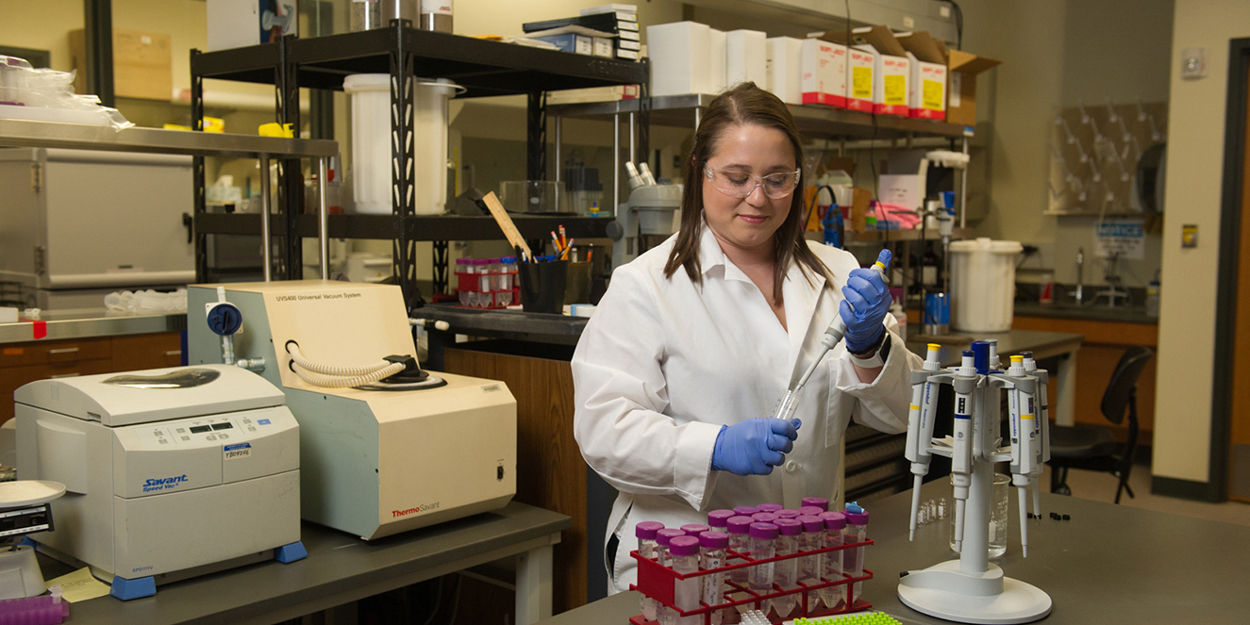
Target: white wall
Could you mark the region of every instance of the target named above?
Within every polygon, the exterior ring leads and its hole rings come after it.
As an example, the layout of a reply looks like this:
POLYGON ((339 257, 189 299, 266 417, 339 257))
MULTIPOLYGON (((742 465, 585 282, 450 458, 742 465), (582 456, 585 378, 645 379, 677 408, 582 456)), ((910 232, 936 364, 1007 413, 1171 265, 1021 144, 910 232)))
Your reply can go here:
POLYGON ((1201 482, 1209 482, 1211 398, 1216 297, 1229 44, 1231 39, 1250 37, 1250 3, 1240 0, 1176 0, 1172 51, 1166 204, 1163 243, 1163 282, 1166 294, 1162 297, 1158 363, 1159 384, 1156 397, 1155 436, 1152 471, 1155 476, 1201 482), (1182 49, 1207 47, 1207 78, 1184 81, 1178 76, 1182 49), (1198 224, 1201 241, 1196 249, 1181 249, 1181 225, 1198 224))
MULTIPOLYGON (((979 118, 993 118, 990 215, 976 226, 977 235, 1019 241, 1040 247, 1040 258, 1029 259, 1024 268, 1052 268, 1057 282, 1071 284, 1077 281, 1076 252, 1084 247, 1086 260, 1083 279, 1086 284, 1103 284, 1104 262, 1092 256, 1094 217, 1045 217, 1050 166, 1051 122, 1057 109, 1078 104, 1102 105, 1108 97, 1112 102, 1159 101, 1167 99, 1172 0, 1113 0, 1013 3, 973 0, 961 3, 965 15, 964 48, 1004 62, 978 81, 979 101, 993 107, 993 114, 978 108, 979 118)), ((1160 237, 1147 235, 1145 261, 1120 260, 1118 268, 1126 286, 1143 287, 1160 267, 1160 237)))

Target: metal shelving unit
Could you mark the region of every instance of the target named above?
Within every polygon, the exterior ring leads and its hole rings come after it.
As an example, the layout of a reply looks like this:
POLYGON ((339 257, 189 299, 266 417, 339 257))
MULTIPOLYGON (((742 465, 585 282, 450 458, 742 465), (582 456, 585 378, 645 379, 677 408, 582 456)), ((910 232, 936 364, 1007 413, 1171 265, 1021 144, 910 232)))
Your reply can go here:
MULTIPOLYGON (((801 134, 808 138, 832 138, 858 140, 910 141, 919 138, 937 138, 957 141, 966 154, 973 128, 929 120, 876 115, 818 105, 787 105, 801 134)), ((623 117, 629 124, 629 161, 635 160, 635 127, 637 118, 645 112, 652 124, 671 127, 696 129, 703 113, 716 96, 712 94, 684 94, 625 100, 549 106, 548 113, 554 120, 556 139, 556 159, 561 155, 561 120, 566 117, 593 119, 612 119, 614 123, 614 153, 619 155, 619 128, 623 117)), ((620 204, 620 163, 615 163, 613 207, 620 204)), ((961 186, 966 186, 966 174, 961 186)))
MULTIPOLYGON (((276 43, 205 53, 191 52, 193 125, 202 129, 204 78, 274 84, 277 121, 299 127, 299 88, 341 90, 345 76, 358 73, 391 73, 392 197, 396 199, 393 215, 333 215, 327 220, 330 236, 393 240, 394 269, 408 302, 416 305, 415 242, 435 241, 435 289, 440 290, 447 285, 447 239, 502 239, 502 233, 489 217, 415 216, 413 205, 415 194, 409 152, 396 148, 414 144, 414 102, 416 77, 450 79, 468 90, 460 98, 524 94, 529 97, 527 169, 531 180, 545 178, 546 91, 649 82, 648 64, 538 49, 411 28, 408 22, 393 21, 388 28, 306 39, 286 38, 276 43)), ((308 236, 309 217, 298 215, 300 202, 288 200, 302 195, 298 160, 279 160, 279 193, 284 212, 276 227, 283 244, 280 272, 288 279, 297 279, 302 271, 302 238, 308 236)), ((197 162, 197 258, 204 259, 204 234, 255 234, 256 215, 210 215, 205 212, 202 190, 205 183, 202 164, 197 162)), ((558 222, 574 237, 601 237, 610 218, 555 216, 515 216, 521 233, 538 241, 558 222)))
POLYGON ((106 126, 10 119, 0 119, 0 144, 13 147, 35 147, 171 154, 198 156, 218 156, 256 158, 267 155, 273 157, 316 158, 333 156, 338 150, 336 141, 291 139, 220 133, 191 133, 186 131, 131 127, 119 130, 106 126))

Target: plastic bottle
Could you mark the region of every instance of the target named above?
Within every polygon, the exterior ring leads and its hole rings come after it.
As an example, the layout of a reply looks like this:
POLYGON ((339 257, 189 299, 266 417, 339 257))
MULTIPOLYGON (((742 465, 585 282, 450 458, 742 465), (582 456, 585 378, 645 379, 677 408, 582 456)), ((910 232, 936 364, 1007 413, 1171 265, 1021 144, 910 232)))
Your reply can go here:
POLYGON ((1160 272, 1157 270, 1155 276, 1148 285, 1146 291, 1146 301, 1145 299, 1146 315, 1156 319, 1159 315, 1160 299, 1161 291, 1160 272))
MULTIPOLYGON (((819 516, 811 515, 803 515, 797 519, 803 526, 803 532, 799 537, 799 552, 811 552, 824 548, 825 523, 819 516)), ((821 576, 823 554, 815 553, 799 558, 797 576, 799 581, 809 585, 817 582, 821 576)))
MULTIPOLYGON (((779 536, 776 543, 776 556, 794 555, 798 553, 800 537, 803 531, 803 524, 792 518, 779 518, 773 523, 779 528, 779 536)), ((774 563, 774 582, 783 590, 789 590, 797 588, 797 572, 798 558, 791 558, 774 563)), ((795 595, 787 595, 773 600, 773 607, 781 619, 788 619, 796 606, 795 595)))
POLYGON ((777 519, 776 515, 770 512, 758 512, 757 514, 751 515, 755 522, 771 523, 777 519))
MULTIPOLYGON (((684 574, 697 572, 699 568, 700 543, 699 539, 692 536, 681 536, 672 538, 669 546, 671 561, 671 567, 675 572, 684 574)), ((677 608, 684 611, 696 609, 700 607, 702 577, 696 577, 683 580, 675 580, 674 595, 674 603, 677 608)), ((678 625, 696 625, 702 620, 701 616, 678 617, 674 622, 678 625)))
POLYGON ((800 516, 818 516, 826 511, 826 510, 816 506, 803 506, 798 509, 800 516))
MULTIPOLYGON (((755 522, 749 526, 751 557, 755 560, 763 560, 773 558, 776 554, 776 544, 779 534, 779 527, 773 523, 755 522)), ((769 562, 748 567, 748 587, 754 592, 761 594, 771 593, 773 589, 775 563, 769 562)))
MULTIPOLYGON (((867 537, 867 527, 869 520, 869 513, 855 503, 847 503, 845 513, 847 525, 843 533, 844 544, 863 542, 867 537)), ((858 577, 863 575, 865 550, 863 546, 845 549, 843 567, 845 572, 852 577, 858 577)), ((852 591, 852 602, 859 599, 862 591, 862 582, 855 582, 852 591)))
POLYGON ((701 524, 687 524, 680 527, 680 529, 688 535, 697 538, 704 532, 710 531, 711 527, 701 524))
POLYGON ((759 508, 752 506, 739 506, 732 509, 736 514, 740 516, 751 516, 761 511, 759 508))
POLYGON ((730 518, 737 515, 731 510, 720 509, 722 510, 714 510, 708 513, 707 524, 713 531, 727 532, 727 523, 730 518))
MULTIPOLYGON (((706 531, 699 536, 700 544, 700 567, 704 570, 716 569, 724 566, 729 537, 727 533, 716 531, 706 531)), ((703 602, 709 605, 715 605, 723 602, 723 590, 724 572, 707 574, 702 579, 702 596, 703 602)), ((723 621, 723 612, 719 610, 711 613, 711 624, 717 625, 723 621)))
POLYGON ((819 497, 805 497, 800 500, 800 505, 804 507, 811 506, 820 508, 822 512, 828 511, 828 507, 829 503, 828 499, 819 497))
POLYGON ((797 510, 782 509, 784 510, 779 510, 775 513, 774 513, 777 519, 796 519, 797 517, 803 515, 797 510))
MULTIPOLYGON (((750 555, 749 527, 754 521, 750 516, 734 516, 727 521, 727 528, 729 535, 729 549, 741 555, 750 555)), ((730 571, 730 581, 741 586, 746 586, 748 578, 747 573, 748 567, 741 567, 730 571)))
MULTIPOLYGON (((657 532, 665 528, 661 522, 647 521, 636 524, 635 533, 638 540, 638 553, 643 557, 655 560, 657 548, 657 532)), ((644 596, 641 601, 641 607, 644 615, 648 620, 653 621, 657 619, 657 603, 654 599, 644 596)))
POLYGON ((901 304, 896 302, 890 306, 889 312, 893 314, 898 324, 898 332, 899 336, 903 341, 907 341, 908 325, 907 313, 901 304))
POLYGON ((774 513, 777 511, 784 509, 784 505, 773 503, 763 503, 756 506, 760 512, 767 512, 774 513))
MULTIPOLYGON (((824 548, 838 547, 843 544, 843 532, 847 524, 845 514, 837 512, 826 512, 819 516, 825 523, 824 548)), ((828 580, 835 581, 843 579, 843 568, 844 550, 828 551, 823 554, 823 577, 828 580)), ((842 609, 845 605, 846 590, 845 586, 840 585, 821 589, 819 594, 827 607, 833 609, 842 609)))
MULTIPOLYGON (((656 535, 657 545, 656 549, 657 557, 656 562, 663 566, 672 566, 672 560, 670 556, 670 547, 672 539, 686 537, 685 533, 678 529, 663 529, 658 531, 656 535)), ((663 625, 674 625, 677 621, 675 612, 670 608, 656 601, 656 608, 657 621, 663 625)))

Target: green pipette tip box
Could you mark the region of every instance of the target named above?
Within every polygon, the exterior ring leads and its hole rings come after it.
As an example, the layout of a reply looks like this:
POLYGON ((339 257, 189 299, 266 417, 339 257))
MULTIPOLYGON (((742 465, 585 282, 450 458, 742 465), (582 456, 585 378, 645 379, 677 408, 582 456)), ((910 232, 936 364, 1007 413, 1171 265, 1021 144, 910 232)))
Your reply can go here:
POLYGON ((879 612, 864 612, 859 613, 813 618, 802 617, 789 622, 793 625, 901 625, 900 621, 886 614, 879 612))

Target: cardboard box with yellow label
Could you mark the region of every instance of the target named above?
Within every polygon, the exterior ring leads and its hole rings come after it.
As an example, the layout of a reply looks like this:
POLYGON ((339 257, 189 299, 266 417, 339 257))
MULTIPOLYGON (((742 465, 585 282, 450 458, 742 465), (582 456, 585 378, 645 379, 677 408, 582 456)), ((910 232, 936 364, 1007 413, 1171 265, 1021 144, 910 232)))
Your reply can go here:
POLYGON ((900 33, 895 37, 906 51, 911 64, 911 76, 908 100, 909 117, 930 119, 942 121, 946 118, 947 64, 947 53, 943 43, 932 38, 928 32, 920 31, 909 33, 900 33))

